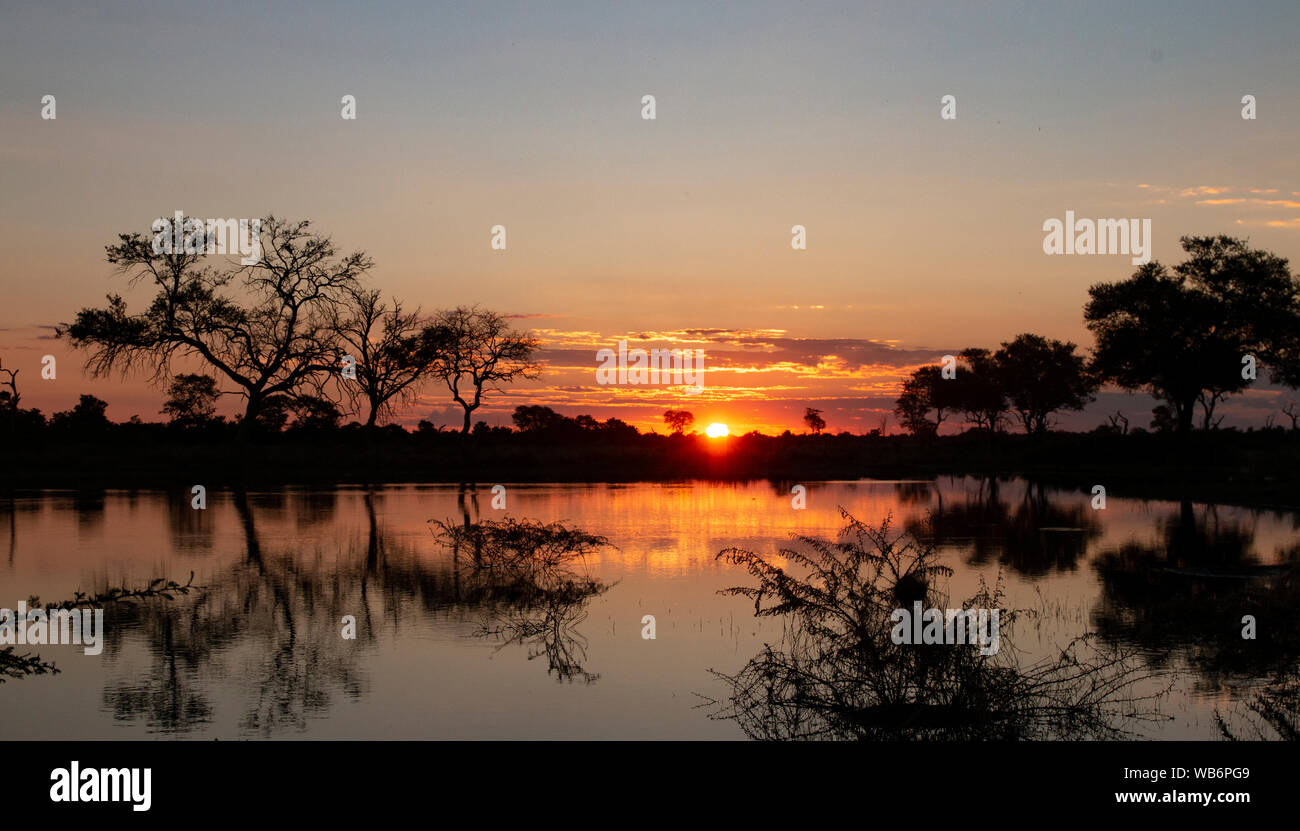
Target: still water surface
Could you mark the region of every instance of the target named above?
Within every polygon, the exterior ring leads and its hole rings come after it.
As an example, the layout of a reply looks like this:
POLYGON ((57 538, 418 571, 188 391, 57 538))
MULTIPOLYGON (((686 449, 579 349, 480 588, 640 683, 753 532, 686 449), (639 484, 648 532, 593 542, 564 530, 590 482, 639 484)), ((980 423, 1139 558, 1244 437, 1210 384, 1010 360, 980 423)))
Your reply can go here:
POLYGON ((1035 610, 1032 625, 1017 626, 1014 646, 1031 661, 1090 631, 1111 644, 1134 648, 1147 669, 1164 674, 1173 690, 1158 701, 1159 719, 1138 723, 1138 735, 1160 738, 1218 738, 1216 712, 1244 731, 1268 724, 1250 716, 1249 703, 1274 680, 1296 672, 1294 652, 1267 639, 1257 648, 1228 625, 1243 607, 1273 609, 1294 596, 1297 515, 1232 507, 1109 498, 1104 512, 1091 509, 1090 495, 1012 481, 946 478, 930 482, 837 482, 808 484, 807 508, 794 510, 789 484, 509 485, 506 510, 494 510, 488 485, 473 491, 434 485, 209 493, 206 511, 192 510, 188 490, 20 493, 0 518, 0 607, 34 596, 50 601, 110 585, 142 586, 158 576, 185 582, 192 570, 201 593, 110 612, 104 653, 87 657, 74 645, 37 649, 62 672, 0 683, 2 739, 258 738, 744 738, 741 727, 706 704, 727 697, 727 686, 709 670, 734 673, 781 633, 781 620, 753 617, 753 602, 717 591, 751 582, 743 571, 714 558, 728 546, 775 553, 793 533, 832 536, 841 528, 840 505, 868 523, 886 518, 935 542, 954 573, 947 586, 956 605, 1002 575, 1008 607, 1035 610), (608 538, 611 544, 575 567, 605 586, 599 593, 527 621, 503 615, 468 588, 464 562, 433 538, 428 520, 459 522, 514 517, 562 522, 608 538), (356 641, 339 637, 345 614, 358 620, 356 641), (656 639, 642 638, 644 615, 656 617, 656 639))

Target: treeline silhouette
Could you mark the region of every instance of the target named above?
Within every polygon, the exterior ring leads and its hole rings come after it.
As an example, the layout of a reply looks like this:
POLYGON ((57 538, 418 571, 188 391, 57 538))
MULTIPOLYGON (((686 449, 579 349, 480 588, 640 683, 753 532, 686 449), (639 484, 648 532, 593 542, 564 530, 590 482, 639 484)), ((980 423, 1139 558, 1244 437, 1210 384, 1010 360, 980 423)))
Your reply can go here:
MULTIPOLYGON (((1083 409, 1103 384, 1148 393, 1161 402, 1152 410, 1152 429, 1189 432, 1199 408, 1202 429, 1217 428, 1223 417, 1214 418, 1219 403, 1245 390, 1267 369, 1273 381, 1294 388, 1300 385, 1300 281, 1290 273, 1287 259, 1249 247, 1246 241, 1225 236, 1181 237, 1186 260, 1170 270, 1156 260, 1140 267, 1128 280, 1091 286, 1083 317, 1097 340, 1091 359, 1079 354, 1075 344, 1024 333, 995 350, 965 348, 945 366, 918 367, 905 382, 895 410, 901 427, 916 435, 936 434, 947 417, 961 414, 974 429, 997 432, 1009 416, 1019 421, 1026 433, 1043 434, 1055 413, 1083 409)), ((1296 429, 1300 406, 1292 400, 1281 409, 1296 429)), ((1111 417, 1111 426, 1127 433, 1129 419, 1120 412, 1111 417)))
POLYGON ((103 400, 85 395, 75 407, 47 418, 26 409, 5 449, 5 464, 0 467, 0 488, 44 486, 180 486, 251 483, 355 483, 413 481, 479 482, 680 480, 685 479, 805 481, 814 479, 899 478, 942 474, 1023 475, 1072 488, 1104 483, 1132 495, 1251 504, 1294 505, 1300 477, 1300 433, 1278 427, 1262 430, 1220 429, 1188 433, 1131 431, 1126 434, 1107 425, 1088 433, 1001 434, 975 430, 955 435, 818 434, 740 435, 718 440, 695 433, 643 433, 619 418, 568 417, 542 405, 517 406, 510 427, 493 427, 480 420, 467 435, 422 422, 414 431, 395 425, 371 428, 357 422, 340 424, 341 414, 326 402, 272 401, 261 409, 242 453, 233 453, 241 424, 170 399, 168 423, 110 422, 103 400))
POLYGON ((146 235, 128 232, 107 248, 108 259, 128 281, 153 286, 152 302, 135 312, 116 294, 103 307, 83 309, 58 332, 85 353, 91 374, 144 372, 167 391, 160 421, 110 422, 105 401, 85 394, 73 408, 49 416, 22 405, 18 371, 0 366, 0 426, 9 440, 0 485, 50 485, 82 482, 233 481, 500 481, 903 476, 932 473, 1019 474, 1070 479, 1096 472, 1112 479, 1210 486, 1217 501, 1276 499, 1279 484, 1297 480, 1300 404, 1288 404, 1289 432, 1272 419, 1260 430, 1220 429, 1219 403, 1250 386, 1257 371, 1293 387, 1300 383, 1300 288, 1284 259, 1226 236, 1183 238, 1186 260, 1171 270, 1156 262, 1141 267, 1126 281, 1093 285, 1084 316, 1098 340, 1090 357, 1072 344, 1025 332, 995 349, 965 348, 947 365, 920 367, 905 380, 894 411, 906 434, 892 434, 884 422, 863 436, 829 429, 820 409, 805 408, 806 434, 746 435, 716 441, 691 431, 695 414, 673 407, 662 413, 667 435, 643 432, 617 417, 569 416, 539 404, 515 407, 511 428, 473 419, 485 402, 513 380, 538 376, 537 340, 493 311, 468 306, 426 314, 363 285, 373 263, 363 252, 342 255, 308 224, 267 217, 260 260, 252 265, 202 266, 199 253, 158 251, 146 235), (1152 414, 1157 437, 1118 412, 1088 434, 1054 431, 1056 414, 1084 407, 1104 384, 1148 392, 1162 401, 1152 414), (458 431, 422 419, 413 430, 385 421, 438 385, 462 411, 458 431), (217 413, 220 400, 234 394, 244 405, 233 420, 217 413), (959 435, 939 434, 961 417, 970 428, 959 435), (1204 429, 1191 430, 1198 405, 1204 429))

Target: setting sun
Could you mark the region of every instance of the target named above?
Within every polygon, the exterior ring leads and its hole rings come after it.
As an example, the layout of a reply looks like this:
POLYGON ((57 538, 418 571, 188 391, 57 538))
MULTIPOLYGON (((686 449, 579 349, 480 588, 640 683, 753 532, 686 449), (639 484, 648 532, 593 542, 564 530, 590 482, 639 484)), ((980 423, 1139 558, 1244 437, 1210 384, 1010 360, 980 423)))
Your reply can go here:
POLYGON ((715 422, 709 425, 706 429, 706 436, 713 438, 724 437, 728 435, 729 431, 727 425, 715 422))

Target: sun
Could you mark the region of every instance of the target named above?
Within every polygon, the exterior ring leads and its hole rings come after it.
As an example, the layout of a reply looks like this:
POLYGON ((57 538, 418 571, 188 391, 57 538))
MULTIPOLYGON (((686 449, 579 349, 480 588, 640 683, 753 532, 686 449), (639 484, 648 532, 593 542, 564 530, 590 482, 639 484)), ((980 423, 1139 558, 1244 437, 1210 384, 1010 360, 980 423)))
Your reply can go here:
POLYGON ((724 437, 729 434, 729 430, 726 424, 716 422, 709 425, 706 429, 706 434, 708 437, 715 438, 724 437))

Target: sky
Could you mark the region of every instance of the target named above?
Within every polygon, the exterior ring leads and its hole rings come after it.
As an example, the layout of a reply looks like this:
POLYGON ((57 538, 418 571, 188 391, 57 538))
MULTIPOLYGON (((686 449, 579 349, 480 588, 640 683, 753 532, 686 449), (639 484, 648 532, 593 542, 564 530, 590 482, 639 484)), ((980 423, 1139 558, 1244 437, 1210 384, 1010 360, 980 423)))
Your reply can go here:
MULTIPOLYGON (((805 406, 822 408, 830 430, 895 429, 891 403, 909 369, 969 346, 992 347, 1025 331, 1092 346, 1081 316, 1089 284, 1126 279, 1135 268, 1126 255, 1046 256, 1043 221, 1066 216, 1151 219, 1154 259, 1177 263, 1180 235, 1230 233, 1296 262, 1300 257, 1299 3, 1114 3, 416 3, 204 4, 121 2, 106 7, 0 1, 0 363, 18 369, 24 403, 50 412, 70 408, 82 392, 108 400, 110 418, 158 420, 163 394, 142 378, 88 379, 83 361, 51 328, 118 291, 138 308, 148 296, 127 286, 104 259, 104 246, 178 210, 197 216, 307 218, 345 251, 363 249, 377 261, 370 284, 425 310, 475 303, 508 315, 542 339, 543 377, 496 394, 476 417, 504 425, 517 404, 536 404, 663 429, 658 413, 679 407, 738 431, 798 429, 805 406), (629 345, 705 349, 705 392, 596 384, 597 350, 629 345), (57 377, 40 380, 41 356, 56 356, 57 377), (340 118, 342 96, 356 96, 356 120, 340 118), (492 226, 506 226, 506 250, 491 248, 492 226), (56 96, 56 119, 42 119, 42 95, 56 96), (1243 120, 1241 97, 1256 96, 1257 118, 1243 120), (956 119, 941 119, 942 96, 956 97, 956 119), (792 249, 792 226, 806 227, 806 250, 792 249), (643 95, 655 95, 656 119, 642 119, 643 95)), ((1110 392, 1063 425, 1086 430, 1120 408, 1142 427, 1152 402, 1110 392)), ((1227 424, 1259 424, 1287 395, 1263 382, 1229 406, 1227 424)), ((431 386, 400 421, 458 422, 448 395, 431 386)))

